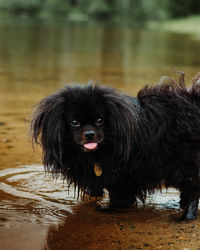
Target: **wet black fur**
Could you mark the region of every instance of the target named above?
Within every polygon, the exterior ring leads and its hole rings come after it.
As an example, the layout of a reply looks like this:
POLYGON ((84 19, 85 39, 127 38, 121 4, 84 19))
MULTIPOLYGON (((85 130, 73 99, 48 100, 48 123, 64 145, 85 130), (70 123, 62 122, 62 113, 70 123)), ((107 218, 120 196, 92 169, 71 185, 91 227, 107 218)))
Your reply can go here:
POLYGON ((137 198, 144 200, 148 192, 152 193, 157 188, 172 186, 180 190, 180 207, 185 210, 182 219, 196 219, 200 188, 199 170, 200 164, 200 75, 196 78, 190 88, 186 88, 184 84, 184 77, 182 73, 179 82, 168 79, 153 87, 147 86, 140 90, 137 97, 132 97, 121 95, 112 89, 97 86, 77 87, 68 87, 42 100, 34 114, 32 122, 33 139, 43 147, 43 162, 47 169, 56 175, 60 174, 67 179, 69 184, 73 183, 83 195, 88 194, 92 196, 103 195, 103 189, 107 189, 110 197, 110 206, 122 208, 129 207, 134 204, 137 198), (74 140, 75 131, 70 126, 70 121, 76 117, 83 124, 94 126, 93 121, 101 115, 105 116, 102 128, 104 139, 95 152, 83 152, 74 140), (103 170, 102 175, 97 177, 94 172, 94 163, 99 163, 103 170))

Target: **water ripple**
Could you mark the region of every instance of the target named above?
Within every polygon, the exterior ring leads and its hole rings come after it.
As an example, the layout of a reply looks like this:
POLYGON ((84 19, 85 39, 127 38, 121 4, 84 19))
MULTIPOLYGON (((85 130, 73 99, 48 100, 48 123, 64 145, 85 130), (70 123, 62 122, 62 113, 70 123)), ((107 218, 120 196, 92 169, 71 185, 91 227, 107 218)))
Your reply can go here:
MULTIPOLYGON (((31 165, 27 166, 22 166, 17 168, 1 170, 0 173, 0 195, 1 199, 0 206, 0 226, 7 226, 9 227, 13 220, 21 222, 27 221, 29 222, 34 221, 38 223, 46 224, 57 223, 59 220, 73 212, 73 208, 78 205, 79 202, 75 196, 73 187, 69 188, 67 184, 61 178, 54 180, 50 174, 49 175, 44 172, 44 167, 40 165, 31 165)), ((179 209, 179 192, 172 188, 167 190, 163 189, 162 194, 158 191, 153 195, 149 195, 146 201, 146 206, 152 206, 157 209, 179 209)), ((104 200, 108 202, 108 196, 107 194, 104 200)))
POLYGON ((66 217, 70 213, 72 213, 72 208, 79 203, 78 202, 74 194, 74 187, 68 188, 66 183, 61 179, 53 180, 52 176, 45 174, 43 166, 39 165, 33 165, 29 166, 24 166, 12 169, 7 169, 0 171, 0 196, 2 196, 0 204, 0 216, 1 226, 3 220, 5 225, 14 220, 21 221, 36 221, 44 224, 57 223, 59 219, 66 217))

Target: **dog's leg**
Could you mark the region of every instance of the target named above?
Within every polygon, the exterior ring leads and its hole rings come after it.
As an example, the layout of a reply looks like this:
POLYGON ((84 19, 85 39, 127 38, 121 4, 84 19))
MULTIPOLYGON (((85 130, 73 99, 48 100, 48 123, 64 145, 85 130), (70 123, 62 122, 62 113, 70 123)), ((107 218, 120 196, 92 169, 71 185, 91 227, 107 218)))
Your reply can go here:
POLYGON ((111 209, 126 209, 131 207, 136 201, 136 196, 134 192, 135 188, 133 188, 131 184, 127 182, 123 181, 123 184, 117 183, 114 185, 113 185, 108 189, 109 193, 110 201, 110 205, 111 209))
POLYGON ((191 200, 187 201, 187 202, 184 213, 183 214, 181 217, 181 220, 187 220, 196 219, 197 217, 198 205, 199 199, 199 195, 195 197, 194 196, 193 200, 191 200))
POLYGON ((88 191, 87 195, 88 194, 92 197, 103 197, 104 193, 103 189, 99 188, 101 189, 92 189, 89 191, 88 191))
POLYGON ((132 207, 132 205, 136 202, 136 198, 132 195, 128 197, 127 196, 122 194, 110 193, 110 208, 113 209, 127 209, 132 207))
POLYGON ((180 208, 185 210, 181 218, 181 220, 187 220, 196 219, 197 217, 198 206, 199 198, 200 194, 198 189, 197 187, 198 185, 194 187, 193 185, 192 187, 187 185, 188 186, 182 187, 181 191, 180 200, 180 208))
POLYGON ((123 184, 119 183, 114 184, 111 186, 107 187, 107 189, 109 193, 110 202, 107 204, 103 203, 99 203, 97 206, 98 211, 99 210, 108 211, 113 211, 117 210, 117 211, 126 209, 131 208, 131 207, 136 201, 136 196, 133 191, 128 184, 124 181, 123 180, 123 184))

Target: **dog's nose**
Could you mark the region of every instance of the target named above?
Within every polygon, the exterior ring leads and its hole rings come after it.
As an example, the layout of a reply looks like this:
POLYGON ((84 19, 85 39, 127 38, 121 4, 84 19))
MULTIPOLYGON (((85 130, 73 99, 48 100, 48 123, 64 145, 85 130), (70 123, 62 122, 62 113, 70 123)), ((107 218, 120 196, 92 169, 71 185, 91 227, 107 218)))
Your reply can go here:
POLYGON ((92 130, 88 130, 90 131, 86 131, 84 134, 85 138, 89 140, 89 139, 93 139, 95 135, 95 132, 92 130))

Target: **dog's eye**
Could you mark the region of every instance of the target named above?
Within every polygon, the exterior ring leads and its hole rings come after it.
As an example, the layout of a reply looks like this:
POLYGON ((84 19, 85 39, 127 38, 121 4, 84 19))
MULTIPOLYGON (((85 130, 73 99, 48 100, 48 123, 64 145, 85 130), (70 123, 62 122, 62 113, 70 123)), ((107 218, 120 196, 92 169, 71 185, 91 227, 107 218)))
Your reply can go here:
POLYGON ((104 121, 102 118, 98 118, 95 123, 98 127, 99 126, 103 125, 104 121))
POLYGON ((80 127, 80 122, 76 121, 78 120, 74 120, 71 122, 71 126, 76 127, 80 127))

